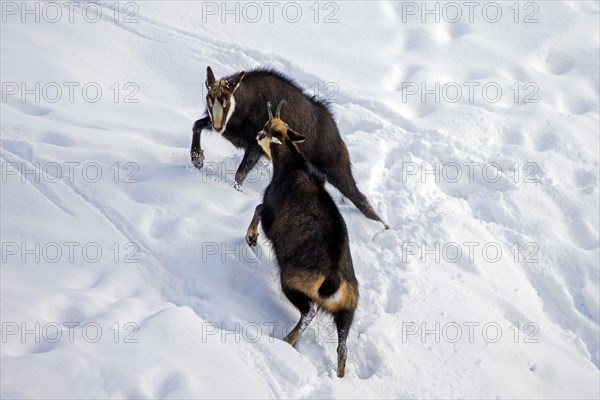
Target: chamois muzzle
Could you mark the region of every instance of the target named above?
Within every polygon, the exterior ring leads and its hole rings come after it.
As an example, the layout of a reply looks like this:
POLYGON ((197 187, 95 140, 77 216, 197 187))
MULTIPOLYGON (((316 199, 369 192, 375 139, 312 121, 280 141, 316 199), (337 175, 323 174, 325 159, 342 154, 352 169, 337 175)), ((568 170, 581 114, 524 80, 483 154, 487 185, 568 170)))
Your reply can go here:
POLYGON ((219 133, 223 128, 225 123, 225 112, 220 101, 216 100, 215 101, 212 107, 211 113, 213 129, 219 133))

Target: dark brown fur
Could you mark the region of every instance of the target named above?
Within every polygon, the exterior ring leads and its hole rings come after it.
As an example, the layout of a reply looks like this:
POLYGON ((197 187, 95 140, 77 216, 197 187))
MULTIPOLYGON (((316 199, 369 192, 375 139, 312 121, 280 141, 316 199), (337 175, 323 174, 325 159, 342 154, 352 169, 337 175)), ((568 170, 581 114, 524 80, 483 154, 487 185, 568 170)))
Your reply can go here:
MULTIPOLYGON (((235 100, 235 108, 221 135, 236 146, 245 150, 244 156, 235 176, 236 185, 241 186, 247 175, 265 153, 256 142, 256 135, 268 118, 265 105, 269 100, 276 104, 285 99, 287 104, 281 116, 295 131, 307 133, 307 140, 298 146, 310 164, 346 197, 352 201, 367 218, 383 222, 364 195, 360 192, 352 175, 350 157, 346 146, 342 139, 327 103, 307 95, 297 83, 276 70, 261 68, 244 73, 238 73, 224 78, 220 81, 216 80, 209 66, 207 73, 207 87, 212 90, 207 96, 207 102, 217 99, 227 99, 232 93, 235 100), (221 93, 217 94, 218 84, 222 80, 221 93)), ((201 129, 212 127, 212 122, 208 115, 194 123, 191 153, 192 161, 196 167, 202 168, 204 158, 200 143, 201 129)))
POLYGON ((298 149, 298 145, 305 137, 293 131, 278 117, 269 122, 258 136, 259 140, 264 139, 262 143, 270 146, 274 168, 273 179, 265 191, 263 204, 258 207, 248 230, 247 239, 251 245, 256 243, 258 219, 262 222, 263 230, 272 243, 281 272, 281 282, 283 291, 287 297, 301 312, 300 322, 284 340, 294 345, 314 315, 316 306, 333 316, 338 330, 338 377, 344 376, 347 350, 345 342, 358 302, 358 283, 354 273, 346 225, 334 201, 325 189, 323 179, 306 160, 298 149), (273 143, 273 138, 282 144, 273 143))

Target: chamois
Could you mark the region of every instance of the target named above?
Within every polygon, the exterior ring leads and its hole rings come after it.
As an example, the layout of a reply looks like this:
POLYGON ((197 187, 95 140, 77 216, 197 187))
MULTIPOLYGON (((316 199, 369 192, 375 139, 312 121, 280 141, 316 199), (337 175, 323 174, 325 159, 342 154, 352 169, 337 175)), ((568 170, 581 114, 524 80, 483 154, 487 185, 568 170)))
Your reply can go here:
MULTIPOLYGON (((256 138, 264 151, 272 157, 274 171, 272 181, 265 190, 263 203, 256 207, 254 216, 248 228, 247 239, 252 237, 254 245, 258 236, 258 222, 260 218, 265 235, 272 243, 281 273, 281 283, 284 294, 301 313, 300 319, 294 329, 283 339, 293 346, 316 314, 316 307, 332 315, 338 332, 337 364, 337 377, 344 377, 347 354, 346 340, 359 298, 358 283, 354 273, 346 225, 335 203, 324 187, 324 180, 305 159, 298 146, 306 137, 289 128, 279 117, 283 101, 277 106, 276 117, 272 116, 269 102, 268 107, 269 120, 256 138)), ((321 132, 313 132, 317 137, 321 132)))
POLYGON ((290 106, 286 111, 285 118, 294 128, 307 134, 307 141, 299 146, 303 154, 314 167, 325 175, 326 179, 346 197, 351 200, 366 217, 383 223, 387 230, 388 227, 374 210, 365 195, 360 192, 352 175, 350 157, 346 146, 342 139, 327 103, 314 97, 308 96, 297 83, 276 70, 261 68, 246 72, 242 72, 217 80, 211 68, 207 66, 207 77, 205 84, 208 90, 206 98, 207 108, 204 117, 194 123, 190 154, 193 165, 202 169, 204 156, 200 141, 202 129, 212 128, 235 146, 246 150, 235 175, 235 187, 239 189, 247 175, 265 153, 256 141, 256 135, 268 118, 264 105, 269 100, 279 102, 285 98, 290 106))

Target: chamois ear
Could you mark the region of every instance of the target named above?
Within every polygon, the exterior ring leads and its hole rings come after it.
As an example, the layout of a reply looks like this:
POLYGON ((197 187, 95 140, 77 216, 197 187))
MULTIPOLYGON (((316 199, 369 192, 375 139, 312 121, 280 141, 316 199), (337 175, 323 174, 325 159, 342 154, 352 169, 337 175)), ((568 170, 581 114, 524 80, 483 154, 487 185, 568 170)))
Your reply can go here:
POLYGON ((209 88, 215 83, 215 77, 213 72, 210 66, 208 66, 207 69, 207 78, 205 82, 206 87, 209 88))
POLYGON ((293 142, 297 143, 301 143, 306 140, 306 137, 288 128, 287 133, 288 138, 293 142))
POLYGON ((229 81, 230 84, 232 88, 232 92, 235 91, 241 82, 245 75, 246 74, 245 71, 243 71, 239 73, 229 81))

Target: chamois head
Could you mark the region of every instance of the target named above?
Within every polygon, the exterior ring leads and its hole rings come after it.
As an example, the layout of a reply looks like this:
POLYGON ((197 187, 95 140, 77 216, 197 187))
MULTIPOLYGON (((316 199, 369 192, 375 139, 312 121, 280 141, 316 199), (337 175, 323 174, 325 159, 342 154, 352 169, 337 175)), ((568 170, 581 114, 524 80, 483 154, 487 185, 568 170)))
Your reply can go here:
POLYGON ((234 111, 235 107, 235 100, 233 94, 238 87, 245 74, 243 71, 228 80, 216 80, 213 72, 209 65, 207 68, 207 77, 205 84, 208 91, 206 98, 207 104, 207 108, 212 124, 212 128, 221 134, 225 129, 227 123, 234 111))
POLYGON ((287 102, 283 99, 278 105, 276 111, 276 115, 274 118, 271 109, 271 103, 267 101, 267 106, 269 119, 265 124, 262 131, 259 132, 256 138, 266 155, 271 159, 271 152, 270 147, 272 142, 278 145, 286 144, 284 143, 288 142, 292 143, 297 150, 296 144, 304 141, 306 137, 294 131, 281 119, 280 115, 282 106, 287 102))

